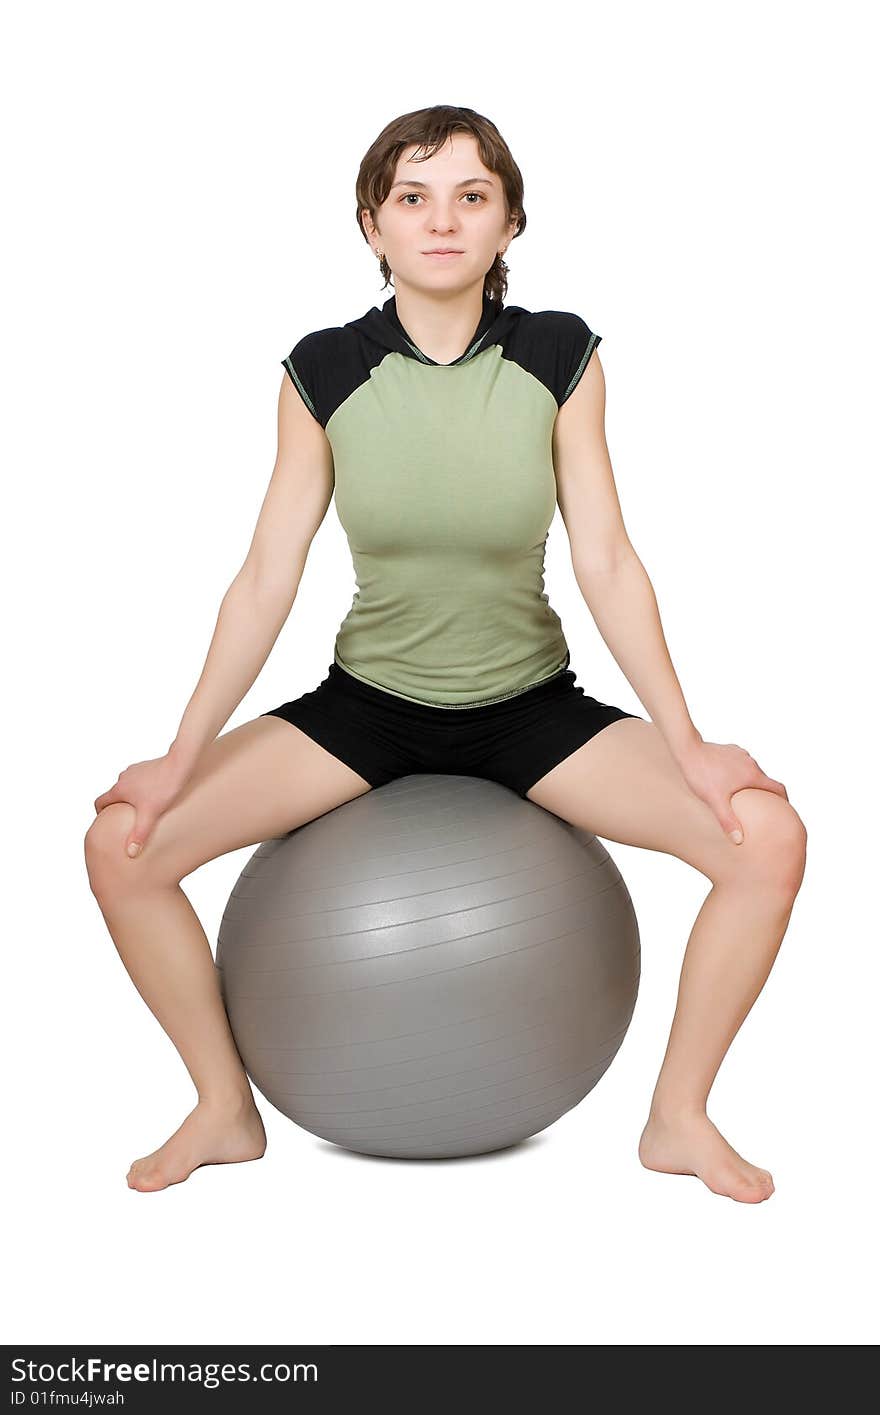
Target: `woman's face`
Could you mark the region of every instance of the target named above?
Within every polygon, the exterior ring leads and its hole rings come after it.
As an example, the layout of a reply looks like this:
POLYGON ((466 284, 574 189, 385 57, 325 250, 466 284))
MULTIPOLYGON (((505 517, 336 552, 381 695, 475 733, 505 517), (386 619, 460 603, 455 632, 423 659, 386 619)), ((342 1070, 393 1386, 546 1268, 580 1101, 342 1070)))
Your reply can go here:
POLYGON ((517 222, 507 220, 501 179, 483 165, 474 136, 458 132, 427 160, 415 162, 408 160, 422 150, 415 144, 401 153, 390 192, 377 212, 375 227, 367 211, 361 215, 374 252, 383 251, 396 280, 423 289, 454 291, 482 281, 499 253, 503 253, 515 233, 517 222), (437 248, 453 248, 460 253, 436 257, 428 253, 437 248))

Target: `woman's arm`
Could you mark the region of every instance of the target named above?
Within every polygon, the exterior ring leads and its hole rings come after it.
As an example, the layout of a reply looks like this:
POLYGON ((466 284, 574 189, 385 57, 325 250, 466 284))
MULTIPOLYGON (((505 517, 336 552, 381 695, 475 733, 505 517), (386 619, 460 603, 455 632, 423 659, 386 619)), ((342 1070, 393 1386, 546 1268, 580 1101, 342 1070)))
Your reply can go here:
POLYGON ((604 640, 678 761, 701 739, 690 715, 668 650, 651 581, 628 536, 622 516, 605 435, 605 379, 598 353, 594 353, 580 382, 557 414, 553 437, 553 457, 556 473, 558 502, 570 541, 572 561, 577 583, 604 640))
POLYGON ((215 738, 257 678, 293 606, 312 540, 332 500, 334 481, 332 453, 324 429, 308 410, 285 372, 278 403, 278 449, 275 464, 246 559, 223 598, 205 664, 168 754, 185 772, 189 772, 205 746, 215 738))
POLYGON ((730 801, 734 794, 747 786, 772 791, 788 799, 785 785, 768 776, 749 753, 739 745, 705 742, 691 719, 667 648, 653 586, 625 530, 604 432, 605 380, 598 354, 594 353, 580 382, 558 412, 553 435, 553 458, 556 471, 558 502, 570 540, 573 567, 579 587, 604 640, 666 742, 690 789, 712 809, 721 827, 737 845, 743 842, 743 829, 730 801))

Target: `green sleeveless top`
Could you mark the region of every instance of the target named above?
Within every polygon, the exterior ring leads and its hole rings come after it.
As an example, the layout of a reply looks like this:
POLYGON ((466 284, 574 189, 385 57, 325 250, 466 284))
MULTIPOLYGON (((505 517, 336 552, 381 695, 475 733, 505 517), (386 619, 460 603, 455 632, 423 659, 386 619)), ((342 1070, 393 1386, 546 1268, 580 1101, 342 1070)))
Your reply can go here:
POLYGON ((410 701, 447 708, 477 706, 513 696, 565 670, 570 654, 561 624, 544 591, 544 555, 557 497, 550 439, 557 411, 574 389, 600 339, 577 314, 557 311, 533 312, 484 299, 482 317, 465 352, 450 364, 437 364, 413 344, 400 322, 394 297, 351 323, 306 334, 282 362, 313 416, 325 430, 333 455, 336 507, 351 550, 358 591, 334 641, 334 662, 354 677, 410 701))

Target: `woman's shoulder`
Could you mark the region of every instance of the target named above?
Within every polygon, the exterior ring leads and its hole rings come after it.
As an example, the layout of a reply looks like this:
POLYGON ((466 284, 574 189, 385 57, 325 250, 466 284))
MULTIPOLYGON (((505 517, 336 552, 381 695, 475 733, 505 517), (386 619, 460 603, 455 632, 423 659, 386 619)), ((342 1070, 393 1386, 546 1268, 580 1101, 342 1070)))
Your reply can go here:
POLYGON ((531 368, 553 395, 559 407, 568 398, 582 375, 602 337, 593 330, 582 315, 570 310, 546 309, 530 313, 525 323, 526 338, 523 353, 531 368))
POLYGON ((286 357, 296 363, 311 363, 333 354, 338 348, 345 333, 343 326, 331 326, 323 328, 310 330, 300 335, 286 357))
POLYGON ((588 336, 593 333, 585 318, 579 313, 569 310, 546 309, 531 313, 530 321, 536 335, 551 338, 565 338, 574 340, 588 336))
POLYGON ((340 355, 345 334, 343 327, 332 326, 306 332, 299 337, 288 354, 280 361, 313 415, 324 426, 340 400, 340 374, 342 363, 340 355))

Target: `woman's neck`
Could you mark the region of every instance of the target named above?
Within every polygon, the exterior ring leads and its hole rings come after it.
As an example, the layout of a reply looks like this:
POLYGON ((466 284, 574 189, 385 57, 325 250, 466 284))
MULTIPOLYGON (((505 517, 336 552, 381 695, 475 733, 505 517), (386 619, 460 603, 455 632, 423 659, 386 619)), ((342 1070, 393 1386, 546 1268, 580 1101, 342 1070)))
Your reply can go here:
POLYGON ((440 364, 452 363, 465 352, 483 316, 483 281, 460 291, 438 294, 407 286, 395 287, 395 306, 398 318, 413 344, 427 357, 440 364))

